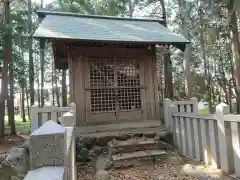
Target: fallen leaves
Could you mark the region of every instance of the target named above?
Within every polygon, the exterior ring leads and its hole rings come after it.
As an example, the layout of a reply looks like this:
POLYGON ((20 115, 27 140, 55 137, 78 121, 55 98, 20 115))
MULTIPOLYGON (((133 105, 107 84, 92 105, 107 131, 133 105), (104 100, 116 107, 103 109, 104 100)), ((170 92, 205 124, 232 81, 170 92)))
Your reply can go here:
MULTIPOLYGON (((110 176, 110 180, 169 180, 167 179, 172 180, 174 179, 179 180, 196 180, 197 178, 185 175, 185 176, 180 175, 177 171, 177 169, 174 165, 160 164, 156 164, 155 166, 153 165, 148 165, 141 167, 135 167, 127 169, 111 170, 109 172, 110 176)), ((94 169, 89 167, 84 169, 79 169, 78 174, 78 180, 94 180, 95 175, 95 171, 93 170, 94 169)))
MULTIPOLYGON (((108 171, 110 175, 110 180, 195 180, 199 179, 198 177, 202 176, 216 178, 214 175, 218 174, 219 170, 215 170, 204 166, 204 174, 198 174, 197 176, 193 175, 187 174, 182 173, 182 169, 183 165, 187 164, 191 164, 192 169, 194 170, 198 170, 200 166, 201 167, 204 165, 198 162, 194 161, 193 161, 185 157, 180 155, 173 152, 174 153, 169 153, 167 158, 162 159, 153 163, 145 164, 145 166, 139 167, 133 167, 124 169, 110 170, 108 171)), ((78 180, 95 180, 95 171, 93 168, 84 166, 86 167, 84 168, 78 168, 78 180)), ((228 178, 226 179, 230 179, 232 178, 228 178)))

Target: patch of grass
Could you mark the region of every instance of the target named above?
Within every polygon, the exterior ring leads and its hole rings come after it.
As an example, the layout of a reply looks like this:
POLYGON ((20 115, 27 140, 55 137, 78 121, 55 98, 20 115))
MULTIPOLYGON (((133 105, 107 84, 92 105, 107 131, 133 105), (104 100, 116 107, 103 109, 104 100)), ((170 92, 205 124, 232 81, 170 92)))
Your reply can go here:
MULTIPOLYGON (((22 121, 22 118, 20 114, 16 115, 15 116, 15 121, 22 121)), ((6 114, 5 118, 5 122, 9 121, 8 120, 8 116, 6 114)), ((26 121, 29 121, 30 119, 27 115, 26 117, 25 115, 26 121)))
MULTIPOLYGON (((22 119, 20 115, 15 115, 15 119, 16 131, 18 133, 28 133, 30 130, 30 125, 31 123, 29 118, 28 117, 27 115, 26 118, 26 122, 22 122, 22 119)), ((8 116, 5 116, 5 133, 8 134, 10 133, 10 126, 8 124, 8 116)))
POLYGON ((199 112, 200 114, 205 115, 209 114, 209 109, 207 108, 205 109, 201 109, 199 112))

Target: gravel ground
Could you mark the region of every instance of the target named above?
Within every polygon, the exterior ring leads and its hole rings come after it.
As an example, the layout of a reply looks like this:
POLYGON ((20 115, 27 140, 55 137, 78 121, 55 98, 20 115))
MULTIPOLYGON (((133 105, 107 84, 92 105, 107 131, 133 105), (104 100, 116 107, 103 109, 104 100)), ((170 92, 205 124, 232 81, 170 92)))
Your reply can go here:
MULTIPOLYGON (((218 169, 214 169, 210 166, 203 165, 202 163, 195 161, 180 155, 174 152, 168 152, 166 157, 161 159, 160 161, 148 163, 141 167, 134 167, 125 169, 113 170, 108 171, 111 177, 110 180, 203 180, 199 177, 206 177, 210 180, 236 180, 236 179, 226 176, 218 169)), ((89 166, 84 168, 78 168, 78 180, 95 180, 95 170, 89 166)))
MULTIPOLYGON (((192 176, 182 175, 179 174, 177 169, 175 166, 171 165, 164 166, 160 165, 155 165, 155 169, 153 165, 147 165, 143 167, 136 167, 127 169, 115 170, 110 170, 109 173, 111 176, 110 180, 171 180, 175 179, 178 180, 195 180, 198 179, 192 176)), ((78 180, 94 180, 95 178, 95 171, 91 168, 85 168, 78 172, 78 180)))
MULTIPOLYGON (((136 167, 124 169, 114 170, 109 170, 109 173, 111 176, 110 180, 197 180, 198 178, 196 177, 187 175, 182 172, 182 165, 191 163, 192 167, 193 166, 200 164, 196 162, 192 162, 188 159, 185 159, 185 158, 179 155, 171 152, 171 153, 161 160, 154 163, 153 162, 149 163, 144 166, 140 167, 136 167)), ((95 178, 95 171, 93 168, 89 167, 81 168, 79 166, 78 171, 78 180, 94 180, 95 178)))

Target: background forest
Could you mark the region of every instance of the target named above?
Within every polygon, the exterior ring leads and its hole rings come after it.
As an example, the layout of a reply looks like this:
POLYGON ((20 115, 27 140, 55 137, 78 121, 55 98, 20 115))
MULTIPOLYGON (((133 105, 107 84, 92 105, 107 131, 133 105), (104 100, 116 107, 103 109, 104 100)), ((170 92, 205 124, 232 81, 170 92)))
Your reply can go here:
MULTIPOLYGON (((240 15, 240 2, 236 0, 56 0, 48 4, 41 0, 39 4, 30 0, 1 0, 0 5, 0 71, 2 79, 1 83, 0 106, 0 137, 4 137, 4 123, 9 124, 11 134, 16 134, 16 107, 14 99, 20 93, 21 105, 21 122, 29 121, 29 107, 33 105, 44 106, 46 97, 46 91, 50 91, 54 96, 50 101, 57 106, 66 106, 68 102, 68 96, 67 92, 68 86, 68 71, 58 70, 54 67, 51 44, 45 45, 45 57, 41 56, 39 45, 39 41, 31 38, 32 34, 37 27, 39 22, 37 18, 36 11, 43 7, 50 10, 64 11, 87 14, 144 18, 145 17, 158 19, 162 18, 166 20, 168 28, 190 40, 191 44, 187 45, 185 52, 172 48, 170 50, 170 59, 167 56, 160 64, 164 64, 166 76, 162 78, 165 82, 165 96, 174 99, 184 99, 193 97, 197 97, 200 101, 209 102, 209 111, 212 112, 216 104, 220 102, 224 102, 230 105, 232 111, 240 113, 240 56, 239 35, 238 31, 240 15)), ((161 86, 159 90, 164 92, 164 86, 161 86)), ((163 66, 158 66, 159 71, 164 72, 159 69, 163 66)), ((166 51, 166 56, 169 55, 166 51)))

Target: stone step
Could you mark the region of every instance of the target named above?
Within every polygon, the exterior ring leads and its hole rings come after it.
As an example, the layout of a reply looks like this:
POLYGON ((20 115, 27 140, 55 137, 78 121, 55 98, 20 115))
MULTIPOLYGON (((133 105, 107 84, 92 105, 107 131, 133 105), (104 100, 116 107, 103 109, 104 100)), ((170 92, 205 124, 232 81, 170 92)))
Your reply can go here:
POLYGON ((162 150, 148 150, 146 151, 139 151, 130 153, 126 153, 114 155, 112 155, 111 159, 112 163, 112 167, 115 168, 122 168, 132 166, 140 166, 146 163, 146 161, 156 160, 166 155, 166 151, 162 150))
POLYGON ((77 132, 76 130, 76 136, 79 137, 116 137, 129 134, 150 134, 158 132, 162 132, 166 131, 166 130, 164 126, 160 126, 156 127, 148 127, 130 128, 126 128, 118 130, 114 130, 106 131, 95 132, 85 133, 78 130, 77 132))
POLYGON ((114 140, 109 142, 108 144, 109 156, 115 155, 119 153, 127 153, 139 151, 153 150, 160 149, 162 148, 158 148, 158 141, 149 138, 145 139, 139 138, 133 138, 126 141, 120 141, 114 140))

